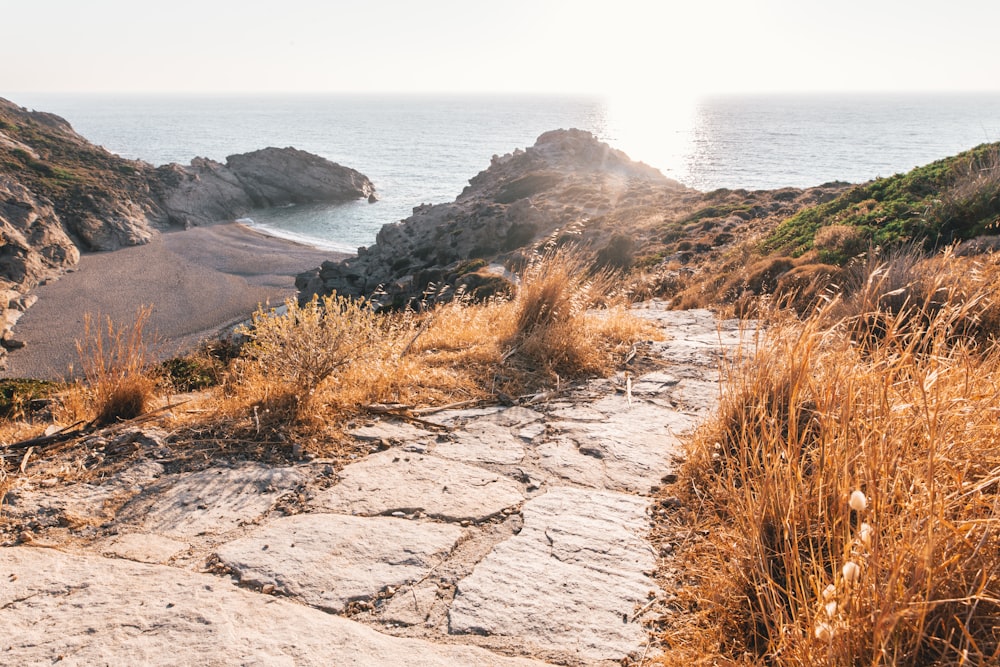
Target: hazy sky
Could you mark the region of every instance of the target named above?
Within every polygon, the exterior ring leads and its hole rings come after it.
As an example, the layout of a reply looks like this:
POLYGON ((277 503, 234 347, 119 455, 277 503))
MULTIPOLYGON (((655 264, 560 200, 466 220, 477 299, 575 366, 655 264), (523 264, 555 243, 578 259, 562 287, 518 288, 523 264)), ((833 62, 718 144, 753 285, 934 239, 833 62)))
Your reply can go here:
POLYGON ((998 0, 839 0, 692 0, 688 2, 621 0, 351 0, 159 0, 0 0, 0 19, 5 27, 0 45, 0 97, 16 92, 67 91, 114 92, 375 92, 577 92, 658 96, 677 93, 808 91, 945 91, 1000 90, 1000 60, 995 53, 994 36, 1000 21, 998 0))

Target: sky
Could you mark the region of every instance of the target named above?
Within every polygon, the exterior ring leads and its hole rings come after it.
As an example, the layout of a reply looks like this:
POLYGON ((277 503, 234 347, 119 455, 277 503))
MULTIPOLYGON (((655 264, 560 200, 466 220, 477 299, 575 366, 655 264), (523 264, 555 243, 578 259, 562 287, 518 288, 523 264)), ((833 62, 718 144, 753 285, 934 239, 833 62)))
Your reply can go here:
POLYGON ((0 19, 6 28, 0 44, 0 97, 20 92, 226 93, 230 92, 575 93, 656 97, 665 94, 807 92, 1000 91, 1000 59, 993 54, 992 32, 1000 23, 1000 3, 995 0, 841 0, 835 3, 810 0, 487 0, 167 0, 159 2, 128 0, 0 0, 0 19))

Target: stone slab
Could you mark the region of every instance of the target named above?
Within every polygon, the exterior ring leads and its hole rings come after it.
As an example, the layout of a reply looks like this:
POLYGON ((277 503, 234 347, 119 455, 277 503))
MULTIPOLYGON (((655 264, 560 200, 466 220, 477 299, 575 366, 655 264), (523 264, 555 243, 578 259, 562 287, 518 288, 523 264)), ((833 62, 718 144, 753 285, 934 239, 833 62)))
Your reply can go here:
POLYGON ((449 614, 449 631, 454 634, 480 634, 516 637, 530 645, 573 654, 586 663, 603 660, 618 660, 645 647, 647 635, 641 623, 631 620, 651 592, 659 592, 655 583, 646 573, 655 569, 655 557, 645 538, 649 528, 645 498, 609 492, 558 487, 524 504, 524 526, 520 533, 500 544, 476 566, 471 575, 460 581, 449 614))
POLYGON ((144 533, 130 533, 119 535, 109 541, 102 550, 103 554, 146 563, 160 564, 165 563, 178 554, 189 548, 187 543, 176 540, 160 535, 144 533))
POLYGON ((355 429, 350 431, 350 435, 361 440, 394 442, 398 443, 433 439, 435 434, 425 429, 417 427, 405 422, 393 421, 381 421, 376 423, 355 429))
MULTIPOLYGON (((577 475, 566 476, 573 471, 559 468, 570 459, 576 467, 589 463, 600 472, 601 483, 596 485, 613 489, 644 492, 661 478, 671 458, 679 453, 680 441, 678 437, 696 424, 692 417, 645 401, 635 400, 630 405, 624 395, 608 395, 586 407, 585 421, 571 421, 574 412, 570 410, 561 413, 565 420, 548 424, 554 436, 550 439, 559 444, 545 448, 541 466, 554 474, 583 483, 594 484, 594 481, 584 481, 577 475), (577 452, 586 456, 589 460, 556 451, 569 442, 574 443, 577 452), (605 415, 602 421, 589 420, 590 411, 597 411, 605 415)), ((585 476, 588 480, 595 479, 589 471, 585 476)))
POLYGON ((119 520, 140 525, 143 530, 182 540, 203 534, 216 535, 223 534, 244 524, 255 522, 268 512, 281 492, 298 487, 307 481, 307 477, 302 471, 292 468, 272 468, 259 464, 248 463, 235 467, 215 467, 192 473, 186 473, 163 478, 125 506, 119 514, 119 520))
POLYGON ((431 450, 434 455, 450 459, 474 463, 481 463, 505 465, 513 465, 522 461, 525 455, 524 442, 511 431, 511 426, 505 426, 492 421, 478 420, 465 425, 462 429, 454 431, 447 440, 436 443, 431 450))
POLYGON ((325 666, 329 665, 443 667, 456 665, 519 666, 543 665, 533 660, 502 657, 477 647, 435 644, 421 640, 386 636, 356 622, 289 601, 236 588, 229 580, 173 568, 91 556, 76 556, 53 550, 16 547, 0 549, 0 607, 3 611, 0 665, 64 665, 78 667, 90 665, 243 665, 259 667, 325 666))
POLYGON ((407 514, 423 514, 448 520, 482 520, 500 513, 503 509, 518 505, 524 498, 521 485, 505 476, 462 463, 432 456, 392 449, 370 455, 364 460, 346 467, 340 474, 340 483, 318 494, 313 503, 318 507, 337 512, 370 516, 400 512, 407 514))
POLYGON ((445 558, 463 533, 458 526, 383 517, 367 518, 334 514, 300 514, 273 520, 244 537, 221 546, 217 551, 220 560, 232 570, 243 584, 257 586, 273 585, 276 591, 315 607, 337 613, 342 612, 350 601, 368 599, 389 586, 396 588, 420 579, 445 558))
POLYGON ((439 598, 437 587, 433 584, 425 584, 418 587, 407 589, 396 594, 389 602, 381 618, 383 622, 405 625, 420 625, 426 622, 431 611, 439 598))
POLYGON ((10 518, 35 522, 42 526, 56 525, 68 519, 72 523, 79 521, 97 521, 110 518, 116 505, 139 493, 145 485, 151 484, 163 471, 162 465, 146 459, 142 459, 99 484, 77 483, 58 488, 37 488, 26 480, 20 481, 7 492, 3 500, 3 513, 10 518))

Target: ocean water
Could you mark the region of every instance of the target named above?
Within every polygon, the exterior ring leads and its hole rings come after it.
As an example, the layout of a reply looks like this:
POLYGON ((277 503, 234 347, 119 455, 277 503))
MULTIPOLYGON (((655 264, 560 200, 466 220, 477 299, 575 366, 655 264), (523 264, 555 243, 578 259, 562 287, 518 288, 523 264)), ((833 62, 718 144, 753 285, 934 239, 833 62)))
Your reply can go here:
POLYGON ((488 167, 492 156, 532 145, 539 134, 555 128, 582 128, 689 186, 704 190, 719 188, 769 189, 786 186, 806 187, 834 180, 860 182, 905 171, 985 142, 1000 141, 1000 94, 751 96, 692 99, 606 99, 597 97, 320 95, 312 96, 141 96, 17 94, 4 96, 23 106, 59 114, 87 139, 123 156, 156 164, 187 163, 197 155, 223 161, 226 156, 269 146, 296 146, 363 172, 373 180, 381 201, 317 206, 297 206, 253 212, 251 219, 262 231, 323 247, 348 251, 373 243, 380 226, 407 217, 416 205, 452 201, 475 174, 488 167))

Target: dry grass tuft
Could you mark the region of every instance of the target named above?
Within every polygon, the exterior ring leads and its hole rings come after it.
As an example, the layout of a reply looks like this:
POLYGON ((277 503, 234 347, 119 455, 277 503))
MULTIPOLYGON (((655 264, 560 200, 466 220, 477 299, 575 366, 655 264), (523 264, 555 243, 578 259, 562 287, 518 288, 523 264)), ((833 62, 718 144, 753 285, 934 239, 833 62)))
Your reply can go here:
POLYGON ((572 250, 561 249, 539 257, 525 267, 516 296, 509 306, 514 320, 514 331, 510 338, 512 365, 519 366, 522 371, 552 381, 562 377, 575 377, 608 372, 615 344, 628 340, 629 345, 639 333, 637 327, 627 331, 624 327, 626 320, 636 324, 635 320, 622 318, 624 299, 617 296, 616 275, 607 270, 592 272, 584 257, 572 250), (604 306, 604 313, 597 314, 592 309, 604 306), (609 318, 609 312, 619 316, 609 318))
POLYGON ((99 314, 95 317, 87 314, 84 321, 84 338, 75 342, 86 384, 83 391, 85 404, 94 421, 100 425, 133 418, 143 414, 155 395, 156 383, 148 369, 151 361, 150 344, 144 328, 152 311, 152 306, 139 307, 133 323, 117 325, 108 317, 103 323, 99 314))
MULTIPOLYGON (((880 297, 861 293, 869 312, 852 303, 845 318, 838 298, 802 323, 789 315, 771 315, 766 332, 732 360, 718 416, 695 437, 684 476, 712 523, 712 543, 699 570, 702 609, 708 609, 690 642, 718 659, 782 665, 929 664, 995 664, 1000 656, 1000 440, 1000 349, 968 326, 972 312, 990 312, 997 306, 993 282, 969 279, 949 289, 939 284, 917 308, 887 308, 897 283, 880 297), (876 345, 857 345, 852 334, 858 317, 882 321, 876 345)), ((932 270, 955 259, 916 260, 909 276, 923 276, 933 288, 932 270)), ((956 278, 970 267, 952 264, 956 278)), ((876 271, 868 282, 883 280, 876 271)))
POLYGON ((509 399, 567 380, 610 371, 633 343, 649 334, 649 327, 617 307, 587 312, 590 307, 607 300, 611 285, 609 273, 587 277, 583 261, 564 251, 529 264, 515 298, 495 297, 483 302, 461 297, 419 312, 377 313, 365 302, 334 296, 301 305, 290 301, 283 315, 257 314, 244 356, 233 364, 223 388, 226 398, 220 402, 218 416, 228 432, 250 439, 287 437, 290 433, 312 437, 355 419, 374 406, 396 405, 408 408, 483 400, 509 399))

